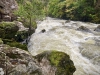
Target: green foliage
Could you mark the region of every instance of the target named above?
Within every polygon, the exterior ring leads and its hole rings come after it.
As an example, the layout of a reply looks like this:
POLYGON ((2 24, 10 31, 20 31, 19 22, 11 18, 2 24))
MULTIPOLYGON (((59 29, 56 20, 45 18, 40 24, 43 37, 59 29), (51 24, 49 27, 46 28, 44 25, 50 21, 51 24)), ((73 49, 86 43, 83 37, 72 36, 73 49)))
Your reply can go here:
MULTIPOLYGON (((94 22, 92 21, 96 19, 97 20, 96 16, 97 17, 99 17, 95 15, 100 12, 96 12, 95 6, 96 0, 91 0, 93 1, 89 0, 75 0, 77 1, 71 0, 72 1, 68 0, 66 1, 70 3, 67 3, 66 12, 66 18, 74 20, 88 21, 90 21, 94 22)), ((99 20, 100 20, 100 19, 99 18, 99 20)), ((98 20, 98 22, 99 22, 99 21, 98 20)))
POLYGON ((50 16, 53 17, 62 18, 67 19, 78 20, 85 21, 89 21, 99 23, 100 21, 100 17, 99 19, 100 15, 100 11, 97 11, 95 8, 97 1, 98 0, 49 0, 49 2, 48 0, 46 4, 47 4, 46 10, 47 9, 46 13, 50 16))
POLYGON ((43 18, 44 15, 54 17, 67 19, 78 20, 85 21, 89 21, 97 23, 100 23, 100 16, 99 12, 100 14, 100 9, 96 8, 96 6, 97 0, 20 0, 22 1, 17 0, 19 3, 19 8, 18 15, 22 17, 20 18, 24 18, 23 23, 26 23, 24 24, 28 26, 30 25, 34 27, 34 23, 32 22, 34 22, 38 19, 43 18))
POLYGON ((65 11, 66 4, 66 0, 50 0, 49 3, 48 10, 49 8, 48 12, 50 16, 58 17, 62 17, 64 15, 65 11))
POLYGON ((36 23, 35 26, 34 25, 33 21, 34 23, 35 21, 44 17, 44 11, 43 13, 44 6, 43 2, 40 0, 21 0, 19 3, 19 10, 18 8, 17 12, 14 13, 21 17, 21 19, 25 19, 22 21, 26 23, 25 24, 30 28, 33 27, 36 27, 36 23))

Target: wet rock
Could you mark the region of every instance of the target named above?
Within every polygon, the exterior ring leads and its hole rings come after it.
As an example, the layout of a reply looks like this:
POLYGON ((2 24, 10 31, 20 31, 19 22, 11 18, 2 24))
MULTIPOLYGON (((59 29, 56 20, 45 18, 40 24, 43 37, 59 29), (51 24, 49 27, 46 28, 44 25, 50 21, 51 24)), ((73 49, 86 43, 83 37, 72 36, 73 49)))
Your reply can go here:
POLYGON ((30 36, 35 32, 34 28, 33 30, 28 30, 18 31, 15 36, 15 40, 18 42, 23 42, 27 44, 30 39, 30 36))
POLYGON ((77 28, 77 30, 88 32, 90 32, 90 31, 87 27, 83 26, 79 26, 81 27, 77 28))
POLYGON ((93 30, 99 32, 100 32, 100 25, 99 25, 93 30))
POLYGON ((70 20, 66 20, 65 23, 71 22, 70 21, 70 20))
POLYGON ((29 34, 28 36, 29 32, 25 30, 22 31, 18 31, 15 36, 16 41, 21 42, 28 38, 29 34))
POLYGON ((32 27, 30 31, 29 28, 24 27, 23 23, 17 21, 15 22, 16 24, 19 28, 19 29, 16 34, 15 37, 15 38, 17 42, 21 42, 27 40, 29 36, 30 36, 35 32, 35 28, 34 30, 32 27))
POLYGON ((72 60, 71 61, 69 55, 66 54, 62 52, 54 51, 46 51, 36 56, 36 58, 42 67, 42 71, 44 75, 73 75, 74 71, 75 73, 76 68, 75 68, 73 63, 72 60), (43 72, 44 69, 48 70, 45 72, 43 72))
POLYGON ((44 29, 41 31, 43 33, 47 31, 44 29))

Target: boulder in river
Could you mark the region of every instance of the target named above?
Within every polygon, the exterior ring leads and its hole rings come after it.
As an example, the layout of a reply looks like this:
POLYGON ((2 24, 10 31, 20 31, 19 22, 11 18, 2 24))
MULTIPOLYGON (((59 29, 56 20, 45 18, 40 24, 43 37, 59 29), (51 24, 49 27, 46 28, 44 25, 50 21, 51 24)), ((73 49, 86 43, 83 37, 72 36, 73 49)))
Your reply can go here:
POLYGON ((81 27, 77 28, 77 30, 88 32, 90 32, 90 31, 87 27, 83 26, 79 26, 81 27))
POLYGON ((73 75, 74 71, 75 73, 76 68, 75 68, 73 63, 71 59, 70 61, 70 59, 69 55, 68 55, 65 53, 57 51, 46 51, 42 53, 41 53, 36 56, 35 57, 40 64, 40 65, 42 68, 43 75, 73 75), (48 71, 43 71, 46 69, 48 71))
POLYGON ((47 31, 44 29, 40 31, 43 33, 47 31))

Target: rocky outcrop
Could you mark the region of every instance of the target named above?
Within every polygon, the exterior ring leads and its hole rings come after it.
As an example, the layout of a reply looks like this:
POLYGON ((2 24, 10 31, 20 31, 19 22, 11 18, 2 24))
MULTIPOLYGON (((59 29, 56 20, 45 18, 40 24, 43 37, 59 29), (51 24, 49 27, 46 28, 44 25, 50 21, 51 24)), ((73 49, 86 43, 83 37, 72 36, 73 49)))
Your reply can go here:
POLYGON ((0 21, 4 20, 5 21, 11 21, 11 19, 14 15, 11 13, 18 8, 18 6, 15 0, 0 0, 0 21))
POLYGON ((9 45, 13 47, 17 47, 22 49, 27 50, 27 45, 26 45, 28 42, 29 38, 28 37, 34 33, 34 29, 32 32, 32 29, 30 33, 29 30, 30 29, 23 27, 25 26, 21 25, 23 23, 19 24, 21 22, 16 23, 18 22, 0 22, 0 37, 3 41, 5 45, 6 44, 9 45), (22 42, 23 40, 24 42, 22 44, 18 42, 22 42), (27 40, 27 38, 28 38, 28 39, 27 40), (26 41, 24 41, 24 40, 25 40, 26 41))
POLYGON ((34 59, 30 54, 30 53, 27 52, 23 50, 17 48, 11 47, 7 45, 1 44, 0 47, 0 69, 1 67, 3 72, 2 73, 4 72, 5 75, 29 75, 34 74, 32 75, 38 74, 36 75, 41 75, 41 68, 39 68, 39 66, 34 59))
POLYGON ((0 44, 0 73, 2 73, 2 75, 5 75, 3 74, 8 75, 73 75, 73 73, 75 70, 74 64, 73 63, 70 59, 68 55, 62 52, 54 51, 50 51, 44 52, 38 55, 33 58, 33 56, 29 53, 26 51, 16 48, 8 46, 9 45, 0 44))

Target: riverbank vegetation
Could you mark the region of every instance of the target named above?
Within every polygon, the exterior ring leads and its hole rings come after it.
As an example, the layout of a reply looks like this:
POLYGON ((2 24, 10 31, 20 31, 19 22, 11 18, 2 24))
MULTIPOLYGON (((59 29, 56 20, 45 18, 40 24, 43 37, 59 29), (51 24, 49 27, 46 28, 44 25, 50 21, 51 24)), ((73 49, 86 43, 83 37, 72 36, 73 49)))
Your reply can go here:
POLYGON ((19 4, 19 13, 17 13, 21 16, 24 16, 24 18, 27 17, 31 22, 29 23, 33 22, 31 20, 34 20, 32 19, 36 20, 36 18, 38 18, 42 17, 44 16, 42 15, 53 17, 65 19, 76 20, 88 22, 100 23, 100 0, 36 0, 38 1, 34 0, 23 0, 19 1, 17 0, 19 4), (21 2, 24 1, 24 3, 21 2), (41 14, 42 16, 40 16, 41 14))

